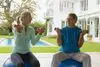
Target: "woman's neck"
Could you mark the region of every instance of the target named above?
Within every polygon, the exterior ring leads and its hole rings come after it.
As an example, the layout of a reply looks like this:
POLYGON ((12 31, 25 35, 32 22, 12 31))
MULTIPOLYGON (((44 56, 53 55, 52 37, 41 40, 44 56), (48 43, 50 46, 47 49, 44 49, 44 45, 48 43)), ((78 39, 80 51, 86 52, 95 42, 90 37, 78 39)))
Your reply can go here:
POLYGON ((26 35, 27 29, 28 26, 27 25, 23 25, 25 32, 26 35))

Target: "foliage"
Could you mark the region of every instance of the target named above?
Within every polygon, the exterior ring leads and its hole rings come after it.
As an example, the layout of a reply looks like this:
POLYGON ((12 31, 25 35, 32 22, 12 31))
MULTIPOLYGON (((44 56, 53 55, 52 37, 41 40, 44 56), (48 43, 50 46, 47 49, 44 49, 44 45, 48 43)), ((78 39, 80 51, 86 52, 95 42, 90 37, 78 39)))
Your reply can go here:
POLYGON ((34 0, 22 0, 20 5, 19 3, 16 2, 18 1, 13 0, 0 0, 0 8, 4 9, 2 10, 4 11, 0 11, 0 20, 2 20, 2 25, 1 23, 2 26, 0 27, 5 28, 6 30, 6 31, 10 31, 9 30, 9 28, 12 29, 12 24, 16 19, 16 17, 22 13, 24 11, 28 11, 33 14, 32 15, 33 19, 35 16, 35 10, 36 4, 34 0), (11 9, 11 6, 13 6, 13 9, 11 9), (6 21, 6 22, 5 23, 5 21, 6 21), (8 29, 7 29, 6 28, 8 28, 8 29))
MULTIPOLYGON (((43 24, 43 23, 39 21, 35 21, 34 23, 30 24, 35 30, 35 33, 36 31, 36 29, 39 28, 44 28, 45 30, 45 24, 43 24)), ((36 33, 36 34, 37 34, 38 33, 36 33)), ((44 35, 44 34, 43 33, 43 35, 44 35)))
POLYGON ((4 11, 1 11, 0 14, 2 17, 0 17, 1 20, 7 20, 7 24, 8 22, 9 24, 10 29, 12 26, 12 22, 14 22, 15 21, 17 16, 21 14, 23 11, 27 11, 31 12, 33 17, 35 16, 35 12, 34 14, 35 10, 36 5, 35 7, 36 4, 34 0, 22 0, 21 4, 20 4, 13 0, 4 0, 0 1, 0 8, 4 9, 4 11), (12 6, 15 8, 11 9, 11 7, 12 6), (14 7, 13 5, 14 3, 14 7), (13 4, 12 5, 12 3, 13 3, 13 4))
POLYGON ((9 32, 5 29, 0 28, 0 35, 7 35, 8 33, 9 32))
POLYGON ((31 24, 34 28, 38 28, 43 27, 44 29, 45 26, 46 25, 41 22, 37 21, 35 21, 35 22, 31 24))

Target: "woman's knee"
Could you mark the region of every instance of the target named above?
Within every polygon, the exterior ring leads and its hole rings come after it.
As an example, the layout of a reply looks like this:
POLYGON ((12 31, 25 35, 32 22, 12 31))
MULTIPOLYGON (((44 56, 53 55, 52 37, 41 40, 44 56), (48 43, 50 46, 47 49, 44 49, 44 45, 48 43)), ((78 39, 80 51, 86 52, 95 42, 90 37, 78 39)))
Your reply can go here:
POLYGON ((40 65, 39 61, 36 61, 32 63, 32 67, 40 67, 40 65))
POLYGON ((19 63, 18 62, 17 67, 24 67, 24 63, 19 63))

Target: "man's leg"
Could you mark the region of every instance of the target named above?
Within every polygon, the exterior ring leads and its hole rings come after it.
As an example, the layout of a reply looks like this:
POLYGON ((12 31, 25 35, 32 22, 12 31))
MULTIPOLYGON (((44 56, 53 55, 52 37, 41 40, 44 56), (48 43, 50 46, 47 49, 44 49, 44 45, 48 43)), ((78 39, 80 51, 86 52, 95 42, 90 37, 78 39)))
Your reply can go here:
POLYGON ((91 59, 89 55, 84 53, 73 53, 75 54, 71 57, 74 59, 78 61, 83 63, 83 67, 91 67, 91 59))
POLYGON ((53 57, 52 64, 51 62, 51 67, 58 67, 60 62, 66 59, 68 59, 72 57, 70 55, 72 54, 61 52, 58 53, 56 53, 53 57))

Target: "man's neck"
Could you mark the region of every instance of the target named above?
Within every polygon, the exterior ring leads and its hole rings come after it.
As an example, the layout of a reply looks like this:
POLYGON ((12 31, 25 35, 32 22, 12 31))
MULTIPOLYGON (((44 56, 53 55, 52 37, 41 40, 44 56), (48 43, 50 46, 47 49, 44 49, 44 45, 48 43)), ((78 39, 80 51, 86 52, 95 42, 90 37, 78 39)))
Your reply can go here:
POLYGON ((70 26, 68 25, 69 28, 74 28, 75 26, 76 25, 70 26))

